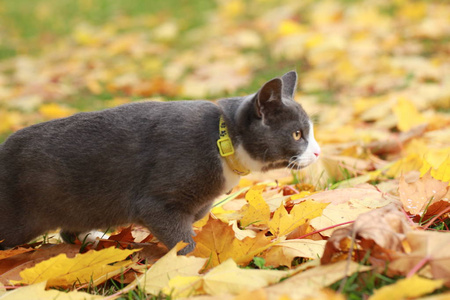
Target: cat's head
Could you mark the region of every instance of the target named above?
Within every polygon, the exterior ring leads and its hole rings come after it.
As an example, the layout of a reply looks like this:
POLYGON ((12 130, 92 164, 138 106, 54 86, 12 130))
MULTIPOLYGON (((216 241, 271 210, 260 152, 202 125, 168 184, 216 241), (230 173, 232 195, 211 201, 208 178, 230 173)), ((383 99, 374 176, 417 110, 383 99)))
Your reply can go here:
POLYGON ((294 70, 279 78, 275 78, 265 83, 257 93, 247 98, 247 109, 243 110, 238 118, 241 139, 241 144, 237 151, 242 163, 252 170, 257 171, 265 171, 273 169, 287 167, 296 170, 307 166, 317 160, 321 150, 314 137, 313 124, 305 111, 294 99, 297 82, 297 74, 294 70))

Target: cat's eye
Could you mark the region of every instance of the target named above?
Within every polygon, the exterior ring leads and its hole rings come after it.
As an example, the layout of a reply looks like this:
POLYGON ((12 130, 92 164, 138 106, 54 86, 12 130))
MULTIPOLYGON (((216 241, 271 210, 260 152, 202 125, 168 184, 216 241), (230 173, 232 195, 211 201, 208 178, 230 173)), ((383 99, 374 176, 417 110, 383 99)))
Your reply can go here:
POLYGON ((300 140, 301 136, 301 131, 296 131, 294 132, 293 133, 293 137, 296 141, 300 140))

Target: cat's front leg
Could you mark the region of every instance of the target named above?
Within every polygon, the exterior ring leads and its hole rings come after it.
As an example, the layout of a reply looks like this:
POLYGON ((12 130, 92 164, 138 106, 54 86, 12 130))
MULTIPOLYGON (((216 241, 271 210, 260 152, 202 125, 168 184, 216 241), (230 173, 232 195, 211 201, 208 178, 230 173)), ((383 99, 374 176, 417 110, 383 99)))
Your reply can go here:
POLYGON ((170 249, 174 247, 178 242, 183 241, 189 244, 177 254, 184 255, 192 251, 195 247, 195 243, 192 237, 194 234, 192 227, 194 220, 194 215, 184 212, 184 211, 172 208, 168 210, 160 210, 156 212, 154 211, 144 216, 143 221, 144 225, 147 226, 153 235, 170 249))
POLYGON ((206 204, 199 209, 195 215, 194 222, 199 220, 201 219, 211 210, 212 202, 206 204))

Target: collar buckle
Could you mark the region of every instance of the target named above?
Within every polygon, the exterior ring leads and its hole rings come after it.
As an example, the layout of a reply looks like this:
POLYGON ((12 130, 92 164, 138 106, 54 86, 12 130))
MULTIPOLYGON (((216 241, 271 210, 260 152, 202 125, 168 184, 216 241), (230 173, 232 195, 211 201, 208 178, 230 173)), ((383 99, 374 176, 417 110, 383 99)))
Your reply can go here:
POLYGON ((235 153, 234 148, 232 144, 231 139, 228 137, 223 137, 216 141, 219 149, 220 154, 222 157, 226 157, 234 154, 235 153))

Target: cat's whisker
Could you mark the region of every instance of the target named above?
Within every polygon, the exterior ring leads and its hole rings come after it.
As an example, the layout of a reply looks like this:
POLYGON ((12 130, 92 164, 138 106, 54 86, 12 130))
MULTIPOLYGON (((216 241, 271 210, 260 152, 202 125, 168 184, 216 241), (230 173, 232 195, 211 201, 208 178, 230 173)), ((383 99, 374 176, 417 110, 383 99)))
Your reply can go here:
POLYGON ((264 151, 263 158, 263 164, 267 163, 266 162, 266 155, 269 149, 268 148, 264 151))
POLYGON ((299 159, 295 156, 290 158, 288 166, 286 168, 291 171, 293 171, 294 166, 295 168, 296 162, 299 159))

